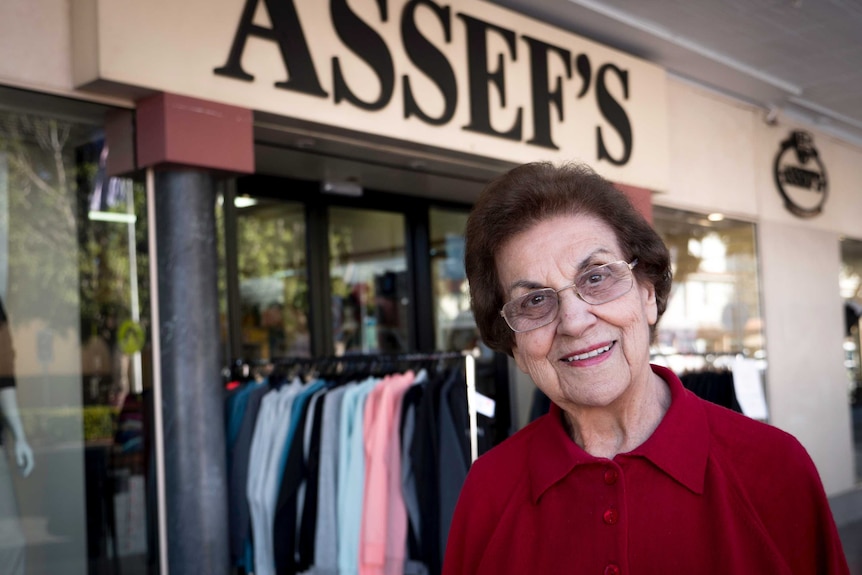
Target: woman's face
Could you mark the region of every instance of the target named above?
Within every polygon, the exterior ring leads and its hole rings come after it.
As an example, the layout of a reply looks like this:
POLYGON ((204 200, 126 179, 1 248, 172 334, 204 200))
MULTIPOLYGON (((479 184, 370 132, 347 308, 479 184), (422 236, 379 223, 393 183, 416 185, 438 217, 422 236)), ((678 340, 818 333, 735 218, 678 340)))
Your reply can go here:
MULTIPOLYGON (((625 399, 636 386, 644 385, 652 375, 649 360, 650 326, 657 321, 657 307, 653 285, 640 286, 636 280, 631 290, 617 299, 600 305, 590 305, 577 296, 573 288, 559 292, 559 308, 557 316, 550 324, 530 331, 515 334, 514 358, 517 364, 550 399, 562 407, 609 407, 625 399)), ((572 284, 578 275, 591 267, 625 259, 614 232, 601 219, 587 215, 555 217, 541 222, 506 242, 496 256, 496 263, 506 301, 543 287, 558 289, 572 284)))

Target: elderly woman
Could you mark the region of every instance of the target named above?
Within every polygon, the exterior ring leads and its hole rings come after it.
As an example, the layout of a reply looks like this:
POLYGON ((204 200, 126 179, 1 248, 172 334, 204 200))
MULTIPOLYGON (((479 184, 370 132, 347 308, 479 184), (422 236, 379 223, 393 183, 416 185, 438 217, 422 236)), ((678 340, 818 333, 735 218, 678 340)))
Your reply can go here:
POLYGON ((613 185, 584 166, 537 163, 516 168, 487 185, 466 223, 466 264, 474 314, 485 345, 508 354, 552 401, 550 411, 478 459, 470 470, 453 518, 444 561, 443 575, 554 574, 815 574, 849 573, 820 478, 805 448, 787 433, 696 397, 667 369, 650 364, 649 346, 671 289, 670 253, 654 230, 613 185))

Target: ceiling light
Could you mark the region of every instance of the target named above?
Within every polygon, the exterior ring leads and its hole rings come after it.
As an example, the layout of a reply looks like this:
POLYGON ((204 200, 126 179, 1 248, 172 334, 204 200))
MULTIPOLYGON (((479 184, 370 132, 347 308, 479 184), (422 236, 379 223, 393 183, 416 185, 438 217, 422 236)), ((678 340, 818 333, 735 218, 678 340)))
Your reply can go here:
POLYGON ((708 214, 707 219, 712 222, 718 222, 723 220, 724 218, 724 214, 716 212, 714 213, 708 214))
POLYGON ((235 207, 240 208, 245 208, 253 206, 259 202, 255 199, 247 196, 239 196, 234 199, 234 203, 235 207))

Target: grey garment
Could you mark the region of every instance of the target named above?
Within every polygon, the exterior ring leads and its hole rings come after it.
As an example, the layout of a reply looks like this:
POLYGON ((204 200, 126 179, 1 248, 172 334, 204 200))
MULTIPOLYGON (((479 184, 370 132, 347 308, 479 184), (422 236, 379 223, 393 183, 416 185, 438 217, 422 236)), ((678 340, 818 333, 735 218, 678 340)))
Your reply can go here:
POLYGON ((0 572, 4 575, 24 575, 27 543, 21 528, 18 506, 15 496, 12 474, 15 466, 9 464, 5 454, 0 452, 0 572))
POLYGON ((315 555, 312 568, 306 572, 321 575, 338 573, 337 539, 338 535, 337 500, 337 480, 339 447, 338 443, 341 407, 344 394, 348 387, 344 385, 327 392, 323 399, 325 402, 323 408, 319 460, 317 518, 315 528, 315 555))
MULTIPOLYGON (((416 479, 414 475, 411 454, 411 448, 416 426, 416 404, 405 404, 402 410, 401 417, 402 432, 401 437, 401 458, 402 494, 407 512, 409 525, 417 540, 421 542, 421 512, 417 492, 416 479)), ((414 380, 413 385, 422 385, 428 381, 428 373, 424 369, 419 372, 414 380)))
POLYGON ((329 568, 322 568, 313 564, 308 570, 301 573, 304 575, 341 575, 337 569, 329 568))
POLYGON ((235 441, 231 469, 229 469, 228 484, 229 541, 232 562, 236 564, 245 552, 245 546, 250 537, 250 515, 249 506, 246 494, 250 448, 257 416, 263 396, 270 390, 269 385, 263 384, 250 391, 240 428, 235 441))
POLYGON ((465 418, 465 413, 455 413, 453 409, 466 409, 466 380, 462 370, 455 368, 440 389, 439 406, 440 421, 439 428, 439 476, 440 550, 442 563, 454 510, 469 469, 469 461, 465 456, 464 444, 465 429, 461 423, 465 418), (450 401, 452 394, 463 394, 463 401, 450 401))
POLYGON ((429 573, 428 567, 423 563, 413 560, 406 560, 404 566, 404 575, 428 575, 429 573))

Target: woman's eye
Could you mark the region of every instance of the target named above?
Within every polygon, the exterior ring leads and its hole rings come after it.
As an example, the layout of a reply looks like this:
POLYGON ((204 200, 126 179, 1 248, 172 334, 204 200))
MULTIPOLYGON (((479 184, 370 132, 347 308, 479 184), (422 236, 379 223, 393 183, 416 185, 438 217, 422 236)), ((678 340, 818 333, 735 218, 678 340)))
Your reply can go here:
POLYGON ((545 302, 546 298, 544 294, 539 293, 535 294, 532 294, 525 298, 525 305, 529 307, 535 307, 541 305, 545 302))
POLYGON ((528 294, 524 296, 524 300, 521 305, 526 308, 544 306, 547 302, 548 296, 540 292, 536 293, 528 294))
POLYGON ((590 285, 594 285, 600 283, 606 279, 608 275, 606 270, 597 271, 589 272, 586 277, 586 283, 590 285))

